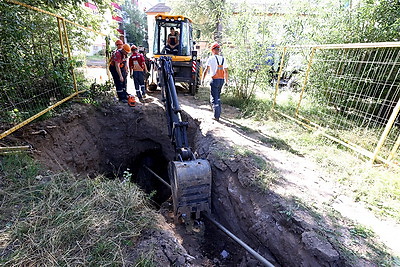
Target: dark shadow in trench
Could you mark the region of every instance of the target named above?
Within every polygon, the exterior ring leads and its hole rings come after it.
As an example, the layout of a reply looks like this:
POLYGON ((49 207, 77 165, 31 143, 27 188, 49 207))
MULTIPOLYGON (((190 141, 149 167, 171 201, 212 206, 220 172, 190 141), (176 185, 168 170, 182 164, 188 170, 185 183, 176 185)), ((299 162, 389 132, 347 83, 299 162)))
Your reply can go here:
POLYGON ((169 184, 168 174, 167 169, 168 161, 163 155, 161 150, 157 149, 148 150, 140 154, 136 157, 128 162, 128 168, 131 170, 132 174, 131 182, 134 182, 148 194, 150 195, 154 205, 158 208, 166 201, 170 198, 171 192, 169 188, 168 188, 144 167, 144 165, 148 167, 165 181, 169 184))

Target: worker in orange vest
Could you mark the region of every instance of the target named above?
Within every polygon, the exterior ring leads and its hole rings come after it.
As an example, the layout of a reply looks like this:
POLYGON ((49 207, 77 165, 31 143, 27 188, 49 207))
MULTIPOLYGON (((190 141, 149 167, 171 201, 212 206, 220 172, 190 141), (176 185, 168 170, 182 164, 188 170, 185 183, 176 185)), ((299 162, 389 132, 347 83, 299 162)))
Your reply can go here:
POLYGON ((221 106, 220 96, 223 85, 228 82, 228 65, 226 61, 220 54, 220 46, 218 43, 214 43, 211 47, 212 56, 209 57, 206 63, 206 68, 203 74, 202 80, 202 84, 204 84, 204 80, 208 72, 211 74, 212 80, 210 83, 211 89, 210 93, 211 97, 210 97, 213 109, 214 115, 214 120, 219 121, 222 109, 221 106))
POLYGON ((128 94, 127 93, 126 79, 127 77, 127 57, 128 53, 132 50, 128 44, 123 44, 121 49, 114 51, 110 59, 109 68, 113 78, 117 93, 119 101, 126 103, 128 94))

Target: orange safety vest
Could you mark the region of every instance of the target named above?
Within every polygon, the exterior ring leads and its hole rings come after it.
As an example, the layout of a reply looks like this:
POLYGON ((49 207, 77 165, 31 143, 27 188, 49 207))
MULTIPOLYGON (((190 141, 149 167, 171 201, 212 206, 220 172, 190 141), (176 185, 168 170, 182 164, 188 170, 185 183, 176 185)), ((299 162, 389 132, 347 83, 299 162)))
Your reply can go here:
POLYGON ((122 61, 119 65, 119 66, 121 69, 125 67, 126 63, 126 58, 122 53, 120 50, 115 50, 112 54, 110 58, 109 65, 114 66, 115 66, 115 62, 117 54, 117 52, 120 52, 121 53, 122 61))
POLYGON ((217 68, 216 73, 213 77, 212 75, 212 79, 224 79, 224 70, 223 66, 224 62, 224 58, 222 58, 222 62, 223 63, 219 64, 218 58, 219 57, 215 56, 217 61, 217 68))

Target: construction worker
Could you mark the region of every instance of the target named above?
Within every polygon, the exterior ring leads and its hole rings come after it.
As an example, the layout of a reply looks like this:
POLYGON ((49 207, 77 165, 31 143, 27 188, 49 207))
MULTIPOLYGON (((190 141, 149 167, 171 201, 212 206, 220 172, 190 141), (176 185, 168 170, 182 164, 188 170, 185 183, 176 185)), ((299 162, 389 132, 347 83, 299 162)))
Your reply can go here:
POLYGON ((122 49, 123 43, 123 41, 119 39, 115 42, 116 47, 117 47, 115 51, 114 52, 119 49, 122 49))
POLYGON ((167 38, 167 44, 165 49, 167 54, 172 54, 177 55, 178 53, 179 37, 179 33, 174 29, 176 28, 172 27, 170 29, 170 33, 167 38))
POLYGON ((221 92, 224 82, 228 83, 228 65, 226 61, 220 54, 220 46, 218 43, 214 43, 211 47, 212 56, 209 57, 206 63, 206 68, 203 74, 202 80, 202 84, 204 84, 204 80, 208 72, 211 74, 212 80, 210 83, 211 88, 210 95, 210 99, 212 104, 214 115, 214 120, 219 121, 221 113, 221 105, 220 96, 221 92))
POLYGON ((135 86, 136 94, 139 99, 140 102, 143 102, 143 98, 147 97, 146 96, 146 93, 144 81, 144 77, 147 72, 148 72, 147 68, 143 54, 139 53, 138 52, 138 48, 134 45, 132 45, 131 48, 132 54, 129 59, 129 62, 130 76, 134 81, 135 86))
POLYGON ((127 93, 127 56, 129 52, 130 54, 131 49, 128 44, 123 44, 121 49, 118 49, 114 51, 110 59, 109 69, 112 75, 116 89, 119 101, 126 103, 128 94, 127 93))

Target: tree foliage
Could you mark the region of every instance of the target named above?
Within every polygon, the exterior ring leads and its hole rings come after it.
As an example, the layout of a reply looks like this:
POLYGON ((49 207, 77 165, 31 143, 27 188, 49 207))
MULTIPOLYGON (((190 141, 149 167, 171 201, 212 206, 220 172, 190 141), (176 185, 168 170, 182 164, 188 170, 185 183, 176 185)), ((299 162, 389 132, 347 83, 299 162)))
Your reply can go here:
POLYGON ((228 59, 230 76, 232 81, 229 91, 232 95, 240 99, 249 99, 253 96, 256 89, 269 80, 268 76, 271 69, 271 62, 268 58, 269 54, 267 49, 272 45, 268 42, 270 39, 270 33, 267 28, 267 23, 262 16, 257 14, 257 10, 249 6, 243 4, 241 7, 236 9, 237 13, 228 20, 224 25, 224 31, 225 41, 222 46, 223 50, 223 55, 228 59))
POLYGON ((233 94, 241 98, 249 98, 253 92, 255 83, 262 88, 268 86, 271 79, 269 72, 271 66, 265 63, 265 59, 268 55, 270 46, 312 44, 371 42, 398 41, 400 29, 400 2, 396 0, 362 0, 358 1, 350 0, 312 0, 308 1, 294 0, 266 2, 255 5, 246 4, 246 1, 224 1, 198 0, 190 2, 174 0, 172 6, 174 6, 173 12, 191 17, 198 28, 202 30, 202 39, 211 42, 216 39, 222 43, 224 56, 228 58, 234 87, 229 88, 233 94), (216 23, 220 18, 222 25, 222 40, 215 38, 216 23))
MULTIPOLYGON (((22 6, 0 1, 0 37, 2 41, 0 45, 0 64, 2 70, 0 74, 0 112, 6 112, 33 98, 39 98, 41 107, 37 106, 38 110, 48 106, 51 98, 60 99, 70 94, 74 90, 70 71, 77 62, 73 60, 67 60, 61 51, 57 21, 55 17, 32 10, 22 6), (28 99, 21 99, 22 96, 29 96, 28 99)), ((82 25, 99 29, 102 16, 95 15, 79 1, 24 1, 26 3, 59 15, 82 25)), ((66 23, 69 42, 73 50, 80 50, 87 47, 91 40, 87 30, 66 23)), ((38 111, 31 108, 26 116, 31 115, 38 111)), ((100 6, 105 5, 106 1, 98 1, 100 6)), ((9 117, 6 115, 0 114, 2 118, 9 117)))
POLYGON ((207 40, 222 40, 221 32, 223 28, 222 26, 223 22, 227 19, 229 6, 226 2, 226 0, 197 0, 191 1, 171 0, 172 13, 174 14, 187 16, 193 20, 194 28, 200 30, 202 34, 202 39, 207 40))
POLYGON ((136 6, 132 4, 132 1, 126 0, 122 8, 124 12, 123 15, 125 23, 124 28, 126 33, 127 43, 134 44, 138 46, 143 46, 148 47, 147 41, 147 22, 146 15, 142 12, 136 6))

